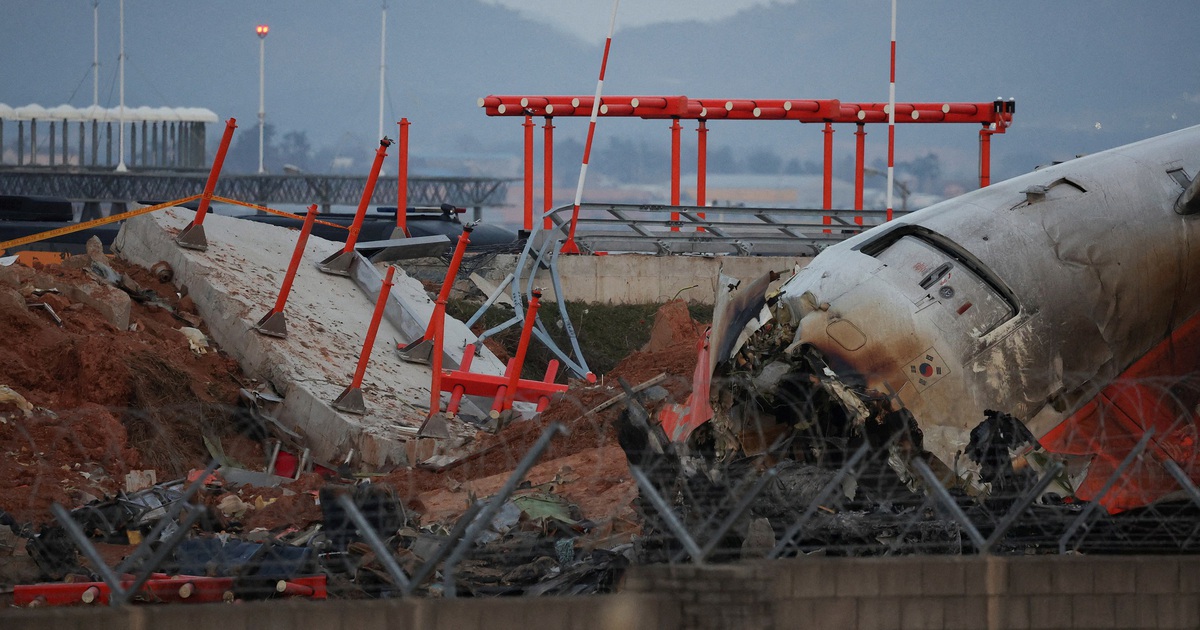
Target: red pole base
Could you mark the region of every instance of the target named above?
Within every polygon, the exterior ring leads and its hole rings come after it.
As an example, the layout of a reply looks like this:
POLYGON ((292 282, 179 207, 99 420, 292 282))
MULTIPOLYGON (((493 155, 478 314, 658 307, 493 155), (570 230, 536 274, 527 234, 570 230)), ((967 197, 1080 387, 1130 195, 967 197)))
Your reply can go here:
POLYGON ((564 241, 563 245, 559 253, 567 254, 571 254, 578 255, 582 253, 573 239, 569 239, 564 241))
POLYGON ((193 223, 184 228, 177 236, 176 241, 177 245, 184 248, 200 251, 207 251, 207 242, 204 229, 202 224, 193 223))
POLYGON ((254 329, 261 334, 281 338, 287 338, 286 318, 283 311, 273 311, 269 312, 254 325, 254 329))

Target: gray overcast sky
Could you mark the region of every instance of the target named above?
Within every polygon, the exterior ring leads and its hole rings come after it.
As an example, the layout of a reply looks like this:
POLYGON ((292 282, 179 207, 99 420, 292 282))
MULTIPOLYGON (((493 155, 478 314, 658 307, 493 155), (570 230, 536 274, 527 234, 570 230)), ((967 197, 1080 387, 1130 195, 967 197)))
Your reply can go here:
MULTIPOLYGON (((1136 3, 1123 0, 1006 0, 999 2, 948 0, 900 0, 898 23, 897 98, 902 101, 988 101, 998 96, 1018 99, 1016 125, 992 144, 996 176, 1020 174, 1048 161, 1112 147, 1200 122, 1200 39, 1193 31, 1200 18, 1200 1, 1176 0, 1136 3)), ((369 153, 377 143, 380 0, 209 0, 189 3, 154 0, 126 0, 127 102, 130 106, 204 107, 239 121, 239 137, 252 135, 257 116, 259 43, 253 25, 264 21, 272 27, 266 43, 266 121, 282 132, 303 130, 316 146, 369 153)), ((890 0, 622 0, 605 86, 605 94, 679 94, 708 98, 837 98, 847 101, 886 102, 890 0)), ((592 94, 612 0, 388 0, 386 121, 391 135, 400 116, 412 120, 411 147, 414 154, 521 153, 520 121, 489 118, 474 103, 486 94, 592 94)), ((91 104, 92 0, 0 0, 0 104, 91 104)), ((708 146, 731 145, 744 154, 762 145, 796 160, 820 159, 820 126, 713 121, 708 146)), ((974 170, 977 151, 976 131, 962 126, 907 126, 897 130, 897 160, 907 160, 935 150, 946 169, 974 170)), ((117 105, 117 0, 100 0, 100 104, 117 105)), ((661 122, 605 119, 596 131, 598 143, 620 136, 666 145, 670 136, 661 122)), ((582 140, 587 120, 563 120, 555 139, 582 140)), ((837 159, 853 154, 853 135, 848 128, 835 136, 837 159)), ((873 128, 868 141, 869 159, 881 151, 884 134, 873 128)))
MULTIPOLYGON (((619 33, 622 27, 634 27, 668 22, 699 21, 713 21, 728 17, 752 6, 771 4, 793 4, 796 0, 623 0, 619 3, 616 24, 619 33)), ((611 19, 613 0, 483 0, 489 4, 500 5, 513 9, 526 18, 553 25, 591 43, 605 40, 611 19)))

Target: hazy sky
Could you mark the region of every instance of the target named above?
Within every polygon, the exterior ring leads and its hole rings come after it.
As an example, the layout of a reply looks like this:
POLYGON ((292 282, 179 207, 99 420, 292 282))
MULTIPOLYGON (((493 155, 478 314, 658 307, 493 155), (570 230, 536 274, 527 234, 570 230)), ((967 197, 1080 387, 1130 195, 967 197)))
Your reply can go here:
MULTIPOLYGON (((663 23, 691 21, 709 22, 731 16, 749 7, 770 4, 794 4, 794 0, 701 0, 623 0, 618 4, 616 28, 642 26, 663 23)), ((484 0, 485 3, 503 6, 515 10, 524 17, 552 25, 589 42, 604 41, 610 27, 614 2, 610 0, 484 0)))
MULTIPOLYGON (((991 145, 996 176, 1013 176, 1050 161, 1118 145, 1200 123, 1199 1, 1046 0, 900 0, 898 21, 897 100, 985 102, 997 97, 1017 99, 1016 125, 991 145)), ((272 28, 266 43, 266 118, 279 132, 304 131, 315 146, 369 154, 378 141, 381 0, 208 0, 194 3, 126 0, 126 102, 131 106, 203 107, 239 121, 238 138, 252 136, 258 114, 259 44, 253 26, 266 21, 272 28)), ((862 102, 886 102, 890 0, 621 0, 604 94, 684 94, 697 98, 831 98, 862 102)), ((393 136, 400 116, 411 120, 411 152, 454 157, 485 152, 521 155, 520 120, 488 118, 475 104, 487 94, 592 94, 612 0, 388 0, 385 132, 393 136)), ((92 102, 92 0, 0 0, 0 103, 87 106, 92 102)), ((731 145, 744 155, 762 145, 789 159, 820 160, 820 125, 712 121, 709 148, 731 145)), ((898 161, 937 151, 946 170, 974 171, 978 152, 977 130, 965 126, 908 125, 896 131, 898 161)), ((100 0, 100 104, 117 106, 117 0, 100 0)), ((667 149, 670 134, 662 121, 604 119, 596 132, 600 144, 622 136, 667 149)), ((585 119, 557 119, 556 140, 583 140, 585 119)), ((841 129, 835 137, 836 160, 854 155, 852 129, 841 129)), ((881 154, 886 133, 870 129, 868 160, 881 154)))

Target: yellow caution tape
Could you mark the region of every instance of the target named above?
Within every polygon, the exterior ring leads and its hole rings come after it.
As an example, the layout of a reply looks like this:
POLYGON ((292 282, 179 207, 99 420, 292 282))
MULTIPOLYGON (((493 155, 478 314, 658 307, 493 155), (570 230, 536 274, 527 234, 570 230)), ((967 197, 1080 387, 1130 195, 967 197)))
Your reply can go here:
POLYGON ((32 243, 65 235, 99 226, 117 222, 130 218, 199 199, 202 195, 198 194, 192 196, 134 210, 89 221, 72 224, 64 227, 3 242, 0 242, 0 253, 8 248, 26 245, 32 243))
MULTIPOLYGON (((175 206, 201 198, 202 194, 195 195, 102 218, 74 224, 64 227, 0 243, 0 253, 8 248, 21 246, 120 221, 166 208, 175 206)), ((281 216, 302 220, 307 217, 264 206, 213 195, 210 200, 254 209, 281 216)), ((349 230, 348 226, 320 220, 313 221, 322 225, 349 230)))
MULTIPOLYGON (((236 205, 254 209, 277 215, 302 220, 306 220, 305 216, 274 209, 264 206, 213 195, 212 200, 214 201, 236 205)), ((343 229, 348 229, 350 227, 317 219, 313 223, 343 229)))

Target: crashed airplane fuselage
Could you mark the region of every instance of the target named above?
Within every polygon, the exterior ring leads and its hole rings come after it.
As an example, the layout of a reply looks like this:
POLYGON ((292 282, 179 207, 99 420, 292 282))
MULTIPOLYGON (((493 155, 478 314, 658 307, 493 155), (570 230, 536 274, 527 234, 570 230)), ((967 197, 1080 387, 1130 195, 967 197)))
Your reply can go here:
MULTIPOLYGON (((1196 315, 1200 305, 1200 127, 1194 127, 1045 168, 923 209, 825 249, 769 299, 770 315, 749 323, 741 345, 711 359, 729 375, 744 367, 743 387, 762 389, 796 381, 782 376, 804 356, 810 380, 843 406, 845 422, 860 425, 906 423, 919 442, 907 455, 934 459, 964 483, 986 492, 992 481, 973 456, 972 431, 996 416, 1019 420, 1009 454, 1021 466, 1032 448, 1076 456, 1072 492, 1090 500, 1115 466, 1147 429, 1156 429, 1146 454, 1160 464, 1171 458, 1195 478, 1196 392, 1172 380, 1168 396, 1159 389, 1113 388, 1125 376, 1178 378, 1197 369, 1196 315)), ((1117 509, 1148 503, 1179 487, 1160 469, 1123 484, 1124 489, 1104 500, 1117 509)), ((736 396, 723 395, 714 383, 715 424, 732 422, 745 430, 736 396)))

